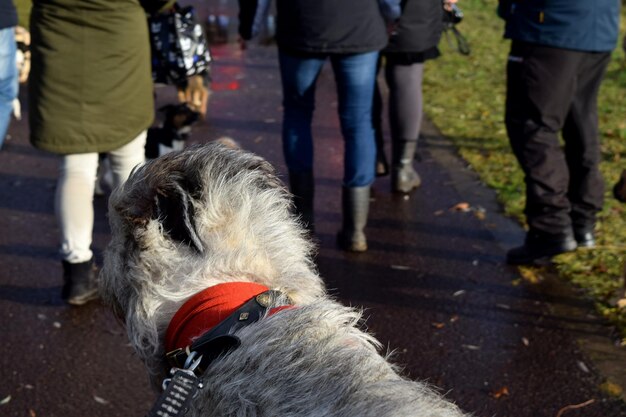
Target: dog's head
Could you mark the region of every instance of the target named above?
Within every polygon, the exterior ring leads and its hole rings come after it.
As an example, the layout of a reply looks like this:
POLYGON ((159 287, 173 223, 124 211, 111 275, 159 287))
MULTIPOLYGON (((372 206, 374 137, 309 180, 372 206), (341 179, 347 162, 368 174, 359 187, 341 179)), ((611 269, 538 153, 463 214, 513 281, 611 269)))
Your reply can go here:
POLYGON ((136 168, 126 183, 112 193, 109 204, 109 216, 113 237, 106 251, 104 266, 100 277, 103 300, 110 304, 127 325, 132 344, 154 373, 161 370, 163 351, 163 336, 171 318, 179 307, 194 294, 210 286, 229 281, 250 281, 283 291, 297 303, 308 303, 323 294, 323 283, 316 273, 310 256, 312 247, 299 223, 291 214, 289 194, 267 161, 251 153, 215 142, 165 155, 136 168))

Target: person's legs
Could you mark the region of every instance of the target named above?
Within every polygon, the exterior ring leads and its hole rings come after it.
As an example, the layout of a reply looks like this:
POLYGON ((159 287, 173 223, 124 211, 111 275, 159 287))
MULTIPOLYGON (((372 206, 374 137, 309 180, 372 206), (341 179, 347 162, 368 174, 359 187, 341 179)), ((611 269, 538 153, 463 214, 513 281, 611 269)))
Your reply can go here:
POLYGON ((312 119, 315 106, 315 87, 318 76, 325 61, 325 57, 317 56, 304 57, 290 55, 279 51, 279 60, 283 93, 283 106, 284 110, 282 131, 283 153, 289 173, 290 190, 294 196, 294 202, 296 213, 300 216, 303 223, 309 230, 314 231, 314 187, 313 164, 313 142, 311 130, 312 119))
POLYGON ((2 147, 9 125, 13 108, 13 100, 17 97, 18 91, 18 73, 16 61, 16 44, 14 34, 14 28, 0 29, 0 148, 2 147))
POLYGON ((142 164, 145 160, 145 148, 147 131, 143 130, 137 137, 127 144, 115 150, 109 152, 110 163, 113 176, 113 188, 117 187, 127 180, 131 172, 137 165, 142 164))
POLYGON ((413 160, 421 127, 423 102, 422 95, 423 63, 416 63, 409 65, 398 65, 391 61, 387 64, 386 73, 386 80, 389 86, 390 93, 389 98, 389 116, 392 140, 392 191, 407 193, 421 185, 421 179, 413 167, 413 160))
POLYGON ((570 175, 568 198, 571 204, 571 217, 575 237, 580 246, 590 247, 595 245, 593 232, 596 221, 596 214, 603 208, 604 182, 599 169, 601 156, 598 123, 597 99, 599 90, 605 71, 610 59, 610 53, 587 53, 584 58, 579 69, 576 93, 563 128, 563 136, 565 143, 565 153, 570 175))
POLYGON ((340 124, 345 144, 344 159, 344 177, 343 182, 345 187, 357 187, 369 185, 374 181, 376 149, 372 121, 372 107, 376 73, 376 64, 378 57, 378 51, 369 53, 345 55, 338 54, 330 57, 337 85, 340 124))
POLYGON ((570 216, 570 203, 567 197, 569 178, 569 171, 558 135, 563 126, 574 96, 576 77, 582 53, 578 52, 523 43, 513 41, 507 69, 506 125, 512 149, 525 174, 526 190, 526 203, 525 212, 529 229, 524 246, 508 251, 507 261, 514 264, 531 263, 539 259, 575 249, 570 216))
POLYGON ((344 175, 342 195, 342 203, 343 217, 342 228, 338 235, 338 242, 341 248, 349 251, 362 252, 368 249, 364 231, 367 221, 369 206, 370 186, 375 177, 376 148, 372 120, 372 107, 376 73, 377 52, 349 55, 333 55, 331 59, 337 85, 340 123, 345 145, 344 158, 344 175))
POLYGON ((93 197, 98 159, 98 153, 87 153, 85 154, 77 154, 65 155, 61 161, 60 174, 58 179, 55 200, 55 210, 61 233, 61 255, 62 259, 71 263, 78 263, 91 260, 93 255, 91 248, 94 216, 93 203, 93 197))
POLYGON ((61 297, 71 304, 80 305, 96 297, 95 277, 93 267, 93 254, 91 250, 94 216, 93 199, 98 157, 97 153, 65 155, 61 162, 55 198, 55 211, 61 234, 61 248, 60 252, 64 271, 64 284, 61 297))
POLYGON ((279 52, 279 60, 283 94, 283 101, 284 111, 282 128, 283 150, 286 163, 289 170, 295 172, 309 171, 313 169, 313 143, 311 129, 312 119, 315 106, 315 88, 317 79, 326 59, 317 56, 307 57, 289 55, 283 52, 279 52))

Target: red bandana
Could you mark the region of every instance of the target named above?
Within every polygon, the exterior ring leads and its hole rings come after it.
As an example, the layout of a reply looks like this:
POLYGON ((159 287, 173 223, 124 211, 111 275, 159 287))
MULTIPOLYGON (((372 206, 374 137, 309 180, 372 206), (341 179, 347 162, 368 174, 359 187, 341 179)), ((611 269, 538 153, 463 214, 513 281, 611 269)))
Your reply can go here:
POLYGON ((248 282, 232 282, 215 285, 204 290, 191 297, 176 313, 169 324, 166 334, 165 341, 166 352, 179 348, 183 348, 191 344, 193 340, 214 327, 249 300, 254 297, 268 290, 264 285, 248 282))

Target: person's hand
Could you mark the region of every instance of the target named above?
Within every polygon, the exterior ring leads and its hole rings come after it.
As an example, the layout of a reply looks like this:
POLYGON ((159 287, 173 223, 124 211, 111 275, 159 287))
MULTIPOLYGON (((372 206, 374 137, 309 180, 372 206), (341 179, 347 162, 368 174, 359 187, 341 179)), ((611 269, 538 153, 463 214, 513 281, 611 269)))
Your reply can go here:
POLYGON ((452 9, 452 5, 458 2, 458 0, 444 0, 443 3, 443 8, 447 11, 451 11, 452 9))

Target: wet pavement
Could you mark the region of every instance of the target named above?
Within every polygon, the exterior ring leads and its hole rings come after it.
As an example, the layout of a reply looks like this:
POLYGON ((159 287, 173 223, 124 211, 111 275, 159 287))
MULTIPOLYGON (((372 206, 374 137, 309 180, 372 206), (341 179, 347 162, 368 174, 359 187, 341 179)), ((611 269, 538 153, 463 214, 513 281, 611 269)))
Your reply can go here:
MULTIPOLYGON (((343 253, 336 248, 335 235, 341 221, 340 204, 342 154, 332 73, 327 66, 319 79, 315 123, 317 263, 331 293, 347 304, 366 308, 367 326, 394 355, 408 377, 431 382, 466 411, 478 416, 535 417, 565 415, 569 417, 626 417, 625 403, 600 388, 625 380, 624 352, 612 345, 612 328, 595 316, 590 305, 576 292, 550 278, 538 285, 523 283, 517 270, 504 265, 504 252, 523 238, 522 228, 502 216, 493 195, 456 156, 453 146, 427 122, 424 126, 417 165, 424 184, 407 199, 390 193, 388 176, 375 181, 367 233, 370 250, 363 254, 343 253), (585 404, 577 409, 564 407, 585 404)), ((143 366, 129 348, 124 330, 99 302, 75 309, 60 301, 61 266, 56 254, 58 232, 52 209, 58 157, 33 149, 28 143, 27 125, 24 120, 12 123, 9 140, 0 154, 0 395, 0 416, 143 416, 154 401, 143 366)), ((233 42, 214 46, 213 90, 207 120, 195 128, 192 142, 204 142, 226 135, 272 162, 284 178, 285 169, 280 146, 281 94, 275 47, 252 45, 244 52, 233 42)), ((99 260, 109 238, 104 197, 96 199, 95 249, 99 260)), ((159 104, 174 100, 174 92, 167 87, 156 89, 159 104)))

